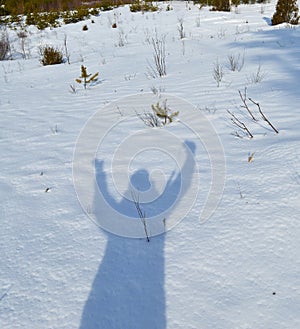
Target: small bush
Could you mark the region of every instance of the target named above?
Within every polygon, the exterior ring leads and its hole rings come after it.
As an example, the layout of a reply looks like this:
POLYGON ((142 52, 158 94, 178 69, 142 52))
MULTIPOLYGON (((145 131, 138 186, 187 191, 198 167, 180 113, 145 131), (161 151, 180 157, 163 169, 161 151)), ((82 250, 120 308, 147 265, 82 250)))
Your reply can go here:
POLYGON ((229 66, 230 70, 233 71, 241 71, 244 65, 244 54, 241 56, 240 52, 239 54, 235 55, 232 54, 228 56, 229 66))
POLYGON ((25 24, 29 26, 30 25, 35 25, 36 23, 36 18, 37 14, 33 13, 28 13, 26 16, 25 24))
POLYGON ((93 8, 89 10, 89 14, 93 16, 98 16, 100 12, 100 8, 93 8))
POLYGON ((39 30, 43 30, 48 27, 57 27, 61 24, 59 24, 60 15, 58 12, 40 13, 35 12, 33 13, 28 13, 25 21, 27 26, 28 25, 35 25, 39 30))
POLYGON ((99 0, 93 1, 89 0, 85 1, 79 0, 0 0, 0 16, 23 14, 37 12, 41 13, 50 12, 61 12, 71 10, 71 11, 84 9, 88 9, 93 5, 93 11, 95 14, 97 9, 105 10, 112 9, 117 6, 122 5, 126 3, 130 3, 130 1, 125 0, 99 0), (5 4, 5 6, 1 5, 5 4))
POLYGON ((145 125, 149 127, 161 127, 162 125, 162 123, 158 116, 153 112, 145 112, 141 114, 140 113, 136 113, 138 117, 142 120, 145 125))
POLYGON ((276 11, 273 16, 272 19, 272 25, 275 25, 283 23, 289 23, 293 25, 297 25, 299 20, 299 16, 298 14, 299 10, 297 4, 297 0, 278 0, 276 7, 276 11))
POLYGON ((80 8, 80 9, 72 11, 73 12, 69 11, 66 12, 62 15, 64 23, 67 24, 76 23, 84 20, 90 18, 91 15, 88 9, 86 8, 80 8))
POLYGON ((77 12, 73 11, 75 12, 66 11, 68 12, 63 13, 63 16, 62 14, 64 24, 69 24, 76 23, 80 21, 77 16, 77 12))
POLYGON ((11 15, 10 17, 9 15, 8 21, 9 19, 9 24, 12 25, 21 25, 22 21, 23 20, 21 15, 11 15))
POLYGON ((37 16, 37 21, 35 23, 36 27, 40 30, 43 30, 50 26, 46 19, 46 16, 44 14, 40 14, 38 15, 37 16))
POLYGON ((60 14, 57 12, 48 12, 50 13, 46 13, 44 17, 45 17, 45 19, 49 25, 49 26, 53 27, 57 27, 59 26, 59 22, 58 21, 60 17, 60 14))
POLYGON ((147 11, 154 12, 158 10, 158 7, 154 5, 153 4, 152 2, 148 1, 143 1, 137 0, 137 1, 131 4, 130 7, 130 11, 132 12, 136 12, 143 11, 141 12, 147 11))
POLYGON ((230 12, 231 8, 230 1, 228 0, 214 0, 213 3, 212 11, 225 11, 230 12))
POLYGON ((91 15, 89 9, 87 8, 81 7, 83 8, 79 8, 77 11, 77 16, 80 20, 84 20, 90 18, 91 15))
POLYGON ((250 84, 254 84, 261 83, 264 79, 266 76, 266 74, 263 70, 262 72, 262 68, 261 64, 259 64, 257 69, 255 73, 251 74, 247 79, 247 82, 250 84))
POLYGON ((47 66, 45 65, 50 65, 61 64, 63 61, 63 55, 61 51, 59 49, 52 46, 47 45, 40 48, 40 52, 42 57, 40 61, 41 61, 42 65, 47 66))
POLYGON ((213 76, 214 80, 217 82, 217 86, 219 87, 222 80, 224 76, 223 66, 218 62, 218 61, 214 63, 213 76))
MULTIPOLYGON (((270 2, 267 0, 232 0, 230 4, 236 7, 241 4, 253 4, 257 3, 261 4, 270 2)), ((217 3, 216 5, 216 0, 198 0, 194 0, 193 3, 202 6, 211 6, 216 8, 218 5, 217 3)), ((228 4, 224 7, 228 8, 228 4)), ((219 0, 217 0, 217 1, 221 1, 219 0)), ((212 9, 215 10, 217 9, 212 9)), ((224 10, 227 11, 229 10, 224 10)))
POLYGON ((207 6, 213 6, 213 4, 214 0, 195 0, 193 1, 194 5, 198 4, 199 5, 202 7, 207 6))
POLYGON ((148 75, 153 78, 160 77, 162 77, 166 75, 166 36, 164 35, 160 37, 156 34, 156 36, 155 37, 151 39, 150 43, 152 44, 153 50, 153 57, 154 65, 149 64, 148 71, 148 75))
POLYGON ((103 11, 107 11, 112 10, 115 6, 116 4, 117 6, 118 1, 114 1, 116 2, 114 3, 110 0, 102 0, 100 6, 100 10, 103 11))
POLYGON ((2 33, 2 35, 0 37, 0 61, 4 60, 8 58, 8 55, 10 51, 10 45, 8 37, 6 33, 2 33))

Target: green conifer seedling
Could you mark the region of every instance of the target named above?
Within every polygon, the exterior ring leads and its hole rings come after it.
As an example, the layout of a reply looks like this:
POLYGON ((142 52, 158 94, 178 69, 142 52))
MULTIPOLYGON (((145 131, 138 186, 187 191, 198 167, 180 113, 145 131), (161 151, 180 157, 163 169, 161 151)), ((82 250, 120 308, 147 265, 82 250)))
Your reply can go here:
POLYGON ((172 123, 174 118, 174 117, 178 116, 179 112, 180 111, 173 112, 167 105, 167 101, 165 100, 161 106, 159 102, 157 102, 154 106, 154 104, 151 106, 153 111, 156 116, 163 120, 162 124, 165 125, 168 123, 172 123))
POLYGON ((90 74, 87 73, 87 68, 83 65, 81 65, 81 76, 77 79, 76 80, 77 83, 83 83, 84 87, 85 90, 86 88, 86 87, 89 83, 97 81, 99 73, 100 72, 95 73, 94 75, 90 74))

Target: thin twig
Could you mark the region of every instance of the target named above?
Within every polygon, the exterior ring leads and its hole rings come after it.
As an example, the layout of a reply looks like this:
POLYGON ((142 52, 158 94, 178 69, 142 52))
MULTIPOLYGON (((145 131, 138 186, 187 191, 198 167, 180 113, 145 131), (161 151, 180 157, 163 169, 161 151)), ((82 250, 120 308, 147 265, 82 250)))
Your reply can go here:
POLYGON ((159 119, 158 116, 153 113, 149 112, 139 113, 136 112, 136 114, 143 122, 146 126, 151 127, 161 127, 162 125, 162 124, 159 119))
POLYGON ((9 292, 12 287, 12 285, 11 285, 7 288, 6 289, 4 292, 5 293, 1 293, 3 294, 0 296, 0 302, 7 296, 9 292))
POLYGON ((166 75, 166 37, 161 35, 160 39, 156 33, 156 36, 151 39, 150 42, 153 48, 153 58, 154 64, 153 66, 149 64, 148 72, 150 76, 154 78, 157 77, 161 77, 166 75))
POLYGON ((264 121, 266 121, 274 131, 278 134, 279 132, 272 124, 264 114, 261 109, 260 104, 254 101, 250 98, 249 99, 250 101, 257 106, 260 113, 264 121))
POLYGON ((67 36, 65 33, 64 38, 64 44, 65 54, 67 61, 68 64, 70 64, 70 54, 68 48, 67 40, 67 36))
POLYGON ((238 91, 241 99, 244 105, 241 105, 241 107, 246 109, 251 117, 254 121, 258 121, 254 116, 252 112, 249 108, 246 102, 247 96, 246 97, 247 90, 245 87, 244 96, 242 94, 240 90, 238 91))
POLYGON ((232 123, 241 129, 246 131, 249 137, 252 138, 253 138, 253 135, 252 134, 245 124, 234 115, 234 113, 233 113, 228 110, 227 111, 231 116, 232 118, 231 119, 232 123))
POLYGON ((141 210, 139 199, 133 192, 131 193, 134 204, 137 210, 139 216, 143 224, 144 229, 147 241, 148 242, 150 242, 149 236, 146 223, 146 215, 145 211, 141 210))

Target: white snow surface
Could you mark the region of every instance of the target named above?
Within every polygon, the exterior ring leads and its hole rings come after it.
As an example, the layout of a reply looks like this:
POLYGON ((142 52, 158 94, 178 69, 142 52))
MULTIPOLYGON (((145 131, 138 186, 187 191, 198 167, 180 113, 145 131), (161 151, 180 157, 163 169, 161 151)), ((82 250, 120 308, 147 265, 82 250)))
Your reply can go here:
MULTIPOLYGON (((21 47, 15 31, 9 30, 14 59, 0 62, 0 110, 1 114, 0 145, 1 154, 0 167, 1 226, 0 235, 0 328, 115 329, 233 329, 300 328, 300 202, 300 126, 299 90, 300 64, 300 28, 286 25, 270 26, 270 20, 275 10, 276 1, 267 4, 242 5, 231 12, 213 12, 187 3, 171 2, 173 10, 165 11, 166 4, 160 4, 161 11, 153 13, 131 13, 127 6, 104 12, 91 20, 42 31, 30 26, 26 43, 27 60, 20 57, 21 47), (182 141, 190 139, 197 144, 195 158, 199 165, 200 184, 205 184, 189 214, 176 226, 165 234, 154 237, 135 239, 120 237, 102 230, 86 213, 95 209, 82 209, 74 187, 72 172, 73 156, 78 136, 89 118, 111 102, 133 94, 151 93, 154 89, 186 100, 211 122, 222 144, 226 162, 225 184, 221 202, 209 220, 199 222, 199 209, 205 201, 210 174, 206 161, 201 162, 204 151, 198 147, 197 139, 180 130, 180 120, 160 129, 174 130, 182 141), (148 41, 157 34, 166 38, 167 76, 155 79, 147 76, 147 69, 152 62, 152 48, 148 41), (66 35, 71 63, 43 67, 39 61, 39 46, 49 44, 62 48, 66 35), (272 124, 280 131, 277 135, 259 115, 257 106, 248 101, 259 122, 249 119, 238 92, 244 93, 246 87, 248 96, 258 103, 272 124), (75 82, 83 63, 91 74, 99 71, 99 82, 85 89, 75 82), (228 109, 244 122, 253 134, 253 138, 233 136, 236 131, 243 134, 231 121, 228 109), (232 55, 245 61, 240 71, 230 71, 228 58, 232 55), (213 75, 217 62, 222 68, 224 76, 218 87, 213 75), (180 40, 178 29, 179 19, 183 19, 185 38, 180 40), (88 31, 81 31, 84 24, 88 25, 88 31), (117 29, 110 27, 115 20, 117 29), (76 92, 72 92, 70 85, 75 86, 76 92)), ((115 141, 111 138, 104 146, 104 151, 94 156, 105 161, 105 154, 113 154, 124 130, 114 130, 115 141)), ((157 162, 157 169, 162 169, 159 156, 151 152, 137 159, 136 165, 157 162)), ((155 134, 155 129, 145 127, 141 121, 133 116, 127 129, 147 129, 155 134)), ((119 120, 123 113, 103 111, 103 121, 119 120)), ((172 138, 162 143, 172 143, 172 138)))

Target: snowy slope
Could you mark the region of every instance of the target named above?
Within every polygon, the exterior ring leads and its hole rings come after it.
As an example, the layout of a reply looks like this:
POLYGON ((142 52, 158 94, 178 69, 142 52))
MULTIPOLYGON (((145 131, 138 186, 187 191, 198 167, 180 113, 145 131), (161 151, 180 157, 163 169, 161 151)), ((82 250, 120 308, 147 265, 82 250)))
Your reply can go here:
MULTIPOLYGON (((276 4, 273 0, 269 4, 241 6, 229 13, 214 12, 178 2, 172 3, 173 10, 154 13, 130 13, 128 6, 104 13, 90 21, 39 31, 31 26, 26 44, 29 59, 19 59, 20 43, 14 31, 9 32, 16 60, 1 62, 0 93, 1 126, 0 135, 1 256, 0 271, 0 328, 79 328, 84 329, 201 328, 299 328, 300 324, 299 196, 300 192, 299 110, 300 31, 298 27, 268 25, 276 4), (113 200, 122 201, 109 180, 111 156, 128 136, 133 136, 133 145, 141 145, 153 135, 154 146, 162 152, 148 151, 137 155, 131 169, 157 170, 156 183, 180 173, 179 163, 192 156, 195 165, 191 171, 199 182, 198 195, 193 205, 186 194, 182 195, 182 207, 172 210, 168 217, 184 213, 183 208, 192 204, 189 214, 167 233, 145 240, 120 237, 102 230, 97 221, 110 216, 96 203, 81 207, 73 182, 73 156, 80 133, 92 115, 101 115, 99 135, 116 123, 115 128, 95 153, 96 162, 104 161, 104 167, 95 167, 98 188, 105 184, 113 200), (162 91, 169 100, 180 99, 196 106, 190 113, 180 108, 178 121, 162 129, 148 129, 134 114, 136 108, 122 109, 124 96, 152 94, 154 89, 162 91), (209 220, 203 221, 199 217, 209 193, 212 172, 203 141, 193 132, 182 126, 183 121, 200 128, 206 119, 220 140, 226 163, 225 185, 220 203, 209 220), (148 41, 156 34, 166 36, 167 76, 154 79, 147 75, 147 69, 152 61, 152 48, 148 41), (44 67, 39 62, 39 45, 44 44, 62 46, 66 35, 71 63, 44 67), (244 92, 246 86, 249 97, 258 102, 266 115, 278 130, 278 135, 259 116, 257 107, 249 102, 254 114, 261 119, 257 123, 250 121, 237 91, 244 92), (101 82, 85 90, 76 81, 83 63, 91 73, 99 72, 101 82), (232 124, 227 109, 245 122, 255 138, 239 138, 233 135, 238 129, 232 124), (240 71, 230 71, 228 58, 230 54, 245 59, 240 71), (213 75, 217 62, 222 66, 224 76, 218 87, 213 75), (186 37, 180 40, 178 30, 179 19, 183 19, 186 37), (185 158, 186 141, 197 148, 185 158), (175 137, 160 142, 155 137, 165 133, 175 137), (166 156, 169 143, 172 153, 178 151, 177 158, 166 156), (139 130, 148 135, 145 141, 139 136, 139 130), (84 33, 82 26, 86 23, 90 29, 84 33), (118 29, 110 27, 116 20, 118 29), (70 85, 75 87, 76 93, 72 92, 70 85), (120 37, 125 43, 120 47, 120 37), (124 126, 118 120, 126 120, 124 126), (252 162, 247 158, 253 154, 252 162)), ((86 184, 91 201, 97 187, 86 184)), ((160 207, 146 211, 164 211, 162 202, 160 207)), ((122 177, 121 182, 125 191, 128 182, 122 177)), ((132 149, 125 143, 123 154, 132 149)), ((142 112, 152 105, 144 102, 142 112)), ((167 193, 166 200, 173 199, 167 193)))

